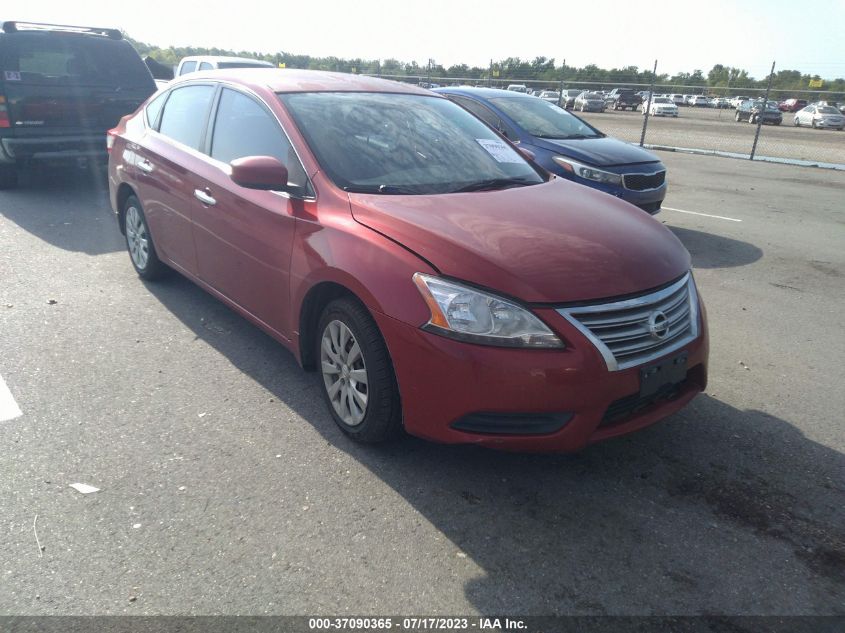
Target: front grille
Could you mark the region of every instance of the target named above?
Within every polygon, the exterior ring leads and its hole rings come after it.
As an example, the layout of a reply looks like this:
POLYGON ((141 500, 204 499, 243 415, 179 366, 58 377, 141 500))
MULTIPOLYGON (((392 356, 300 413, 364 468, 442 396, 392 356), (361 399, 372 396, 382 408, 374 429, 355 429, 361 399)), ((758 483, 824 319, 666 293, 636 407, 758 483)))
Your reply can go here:
POLYGON ((665 170, 651 174, 627 174, 623 176, 623 182, 626 189, 640 191, 658 188, 665 182, 665 170))
POLYGON ((559 313, 590 339, 603 356, 610 371, 617 371, 645 363, 670 353, 698 337, 698 302, 692 275, 688 273, 683 277, 665 288, 634 298, 609 303, 558 309, 559 313))

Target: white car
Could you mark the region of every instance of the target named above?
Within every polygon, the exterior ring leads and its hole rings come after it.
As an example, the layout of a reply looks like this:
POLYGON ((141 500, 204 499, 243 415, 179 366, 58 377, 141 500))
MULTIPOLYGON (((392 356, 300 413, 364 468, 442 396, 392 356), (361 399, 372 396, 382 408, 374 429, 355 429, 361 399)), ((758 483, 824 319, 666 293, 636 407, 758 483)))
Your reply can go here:
POLYGON ((182 59, 175 74, 177 77, 186 74, 197 71, 212 70, 219 69, 268 67, 273 68, 273 64, 265 61, 251 58, 216 56, 190 56, 182 59))
POLYGON ((732 98, 730 102, 731 106, 735 109, 739 107, 744 102, 750 100, 750 97, 746 96, 737 96, 732 98))
POLYGON ((706 96, 700 95, 694 95, 689 99, 688 104, 693 107, 705 107, 709 105, 709 100, 706 96))
POLYGON ((680 94, 671 94, 667 96, 669 97, 677 107, 678 106, 684 105, 685 101, 684 100, 684 95, 680 94))
POLYGON ((524 94, 528 92, 528 87, 524 84, 511 84, 507 86, 507 90, 524 94))
MULTIPOLYGON (((648 109, 649 116, 667 116, 678 117, 679 108, 669 97, 654 97, 648 109)), ((643 114, 645 114, 645 107, 644 109, 643 114)))
POLYGON ((796 126, 806 125, 816 128, 831 128, 841 130, 845 127, 845 117, 837 109, 832 106, 824 105, 810 105, 795 113, 793 124, 796 126))

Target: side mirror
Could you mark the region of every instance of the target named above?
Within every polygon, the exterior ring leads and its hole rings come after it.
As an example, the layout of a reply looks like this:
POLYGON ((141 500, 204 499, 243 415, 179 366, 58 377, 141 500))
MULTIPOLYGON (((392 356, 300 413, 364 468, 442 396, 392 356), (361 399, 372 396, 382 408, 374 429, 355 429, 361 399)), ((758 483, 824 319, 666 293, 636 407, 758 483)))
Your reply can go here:
POLYGON ((535 153, 528 149, 520 146, 515 147, 519 152, 521 154, 530 161, 533 162, 537 159, 535 153))
POLYGON ((264 190, 275 190, 279 191, 288 189, 288 170, 277 158, 266 156, 250 156, 236 159, 230 162, 231 172, 231 179, 237 184, 246 188, 264 190))

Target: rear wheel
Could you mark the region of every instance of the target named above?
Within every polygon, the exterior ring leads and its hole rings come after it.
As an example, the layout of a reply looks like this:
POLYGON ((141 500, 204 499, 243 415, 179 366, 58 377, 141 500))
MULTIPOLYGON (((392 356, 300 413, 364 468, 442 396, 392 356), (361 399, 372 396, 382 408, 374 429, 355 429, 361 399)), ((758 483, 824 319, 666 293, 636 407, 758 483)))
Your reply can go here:
POLYGON ((16 187, 18 183, 17 172, 14 165, 0 165, 0 190, 11 189, 16 187))
POLYGON ((371 443, 385 441, 397 435, 401 428, 401 410, 399 394, 392 363, 384 341, 376 323, 363 305, 349 297, 332 301, 325 309, 319 321, 316 357, 320 359, 323 394, 334 420, 344 433, 357 441, 371 443))
POLYGON ((148 225, 139 200, 134 196, 129 196, 124 206, 124 213, 125 235, 128 250, 133 267, 141 278, 151 281, 162 277, 170 270, 159 260, 148 225))

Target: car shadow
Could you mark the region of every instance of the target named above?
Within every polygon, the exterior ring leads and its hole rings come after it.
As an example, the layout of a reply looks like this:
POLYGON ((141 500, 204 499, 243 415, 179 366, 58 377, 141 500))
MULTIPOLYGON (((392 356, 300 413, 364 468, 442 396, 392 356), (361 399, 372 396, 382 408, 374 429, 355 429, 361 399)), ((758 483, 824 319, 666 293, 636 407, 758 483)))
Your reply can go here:
POLYGON ((151 293, 198 338, 206 342, 238 369, 299 415, 336 449, 344 451, 397 493, 449 541, 436 547, 458 571, 472 564, 478 573, 464 575, 465 598, 482 614, 736 614, 845 613, 845 456, 803 435, 792 423, 760 411, 738 409, 709 395, 700 395, 680 414, 637 434, 596 445, 577 455, 527 455, 500 453, 475 447, 437 445, 408 437, 382 447, 355 444, 335 426, 322 401, 316 375, 303 372, 286 349, 184 278, 175 275, 164 282, 146 285, 151 293))
POLYGON ((743 266, 756 262, 763 256, 763 250, 750 243, 710 233, 667 225, 667 228, 673 232, 684 245, 692 256, 694 268, 723 268, 743 266))
POLYGON ((0 214, 33 235, 52 245, 65 250, 97 255, 123 250, 125 246, 110 208, 106 168, 101 164, 88 164, 81 166, 71 163, 58 165, 38 165, 28 170, 20 170, 20 185, 15 189, 0 192, 0 214))

